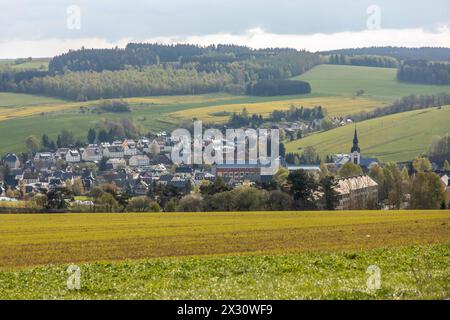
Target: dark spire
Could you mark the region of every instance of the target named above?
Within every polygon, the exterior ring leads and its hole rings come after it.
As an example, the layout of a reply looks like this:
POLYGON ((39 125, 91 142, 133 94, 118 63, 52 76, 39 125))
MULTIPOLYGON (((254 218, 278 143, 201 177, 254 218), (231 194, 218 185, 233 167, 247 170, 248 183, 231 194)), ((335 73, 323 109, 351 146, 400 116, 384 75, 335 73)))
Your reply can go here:
POLYGON ((355 125, 355 129, 353 141, 353 146, 351 150, 351 154, 352 153, 356 151, 359 153, 360 153, 359 143, 357 133, 357 129, 355 125))

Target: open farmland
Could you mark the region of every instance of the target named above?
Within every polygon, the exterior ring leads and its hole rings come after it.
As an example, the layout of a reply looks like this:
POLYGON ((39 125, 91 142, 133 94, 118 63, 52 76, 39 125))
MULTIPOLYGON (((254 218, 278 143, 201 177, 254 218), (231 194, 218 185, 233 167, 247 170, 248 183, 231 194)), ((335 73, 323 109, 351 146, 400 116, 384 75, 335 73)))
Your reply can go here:
POLYGON ((303 104, 307 106, 322 105, 339 112, 346 113, 356 108, 372 109, 380 103, 364 99, 339 98, 327 97, 319 98, 314 95, 306 96, 257 97, 237 96, 226 94, 215 94, 183 96, 140 97, 123 99, 130 104, 131 113, 106 113, 98 114, 81 112, 79 107, 87 107, 96 105, 99 101, 79 102, 71 102, 45 97, 31 95, 10 93, 0 93, 0 135, 5 139, 0 139, 0 155, 9 152, 20 152, 24 150, 24 141, 30 135, 34 135, 38 138, 45 133, 54 139, 61 130, 66 129, 72 130, 75 136, 85 139, 87 130, 96 126, 99 121, 106 118, 126 117, 134 120, 143 132, 162 130, 169 130, 176 127, 183 120, 192 120, 193 116, 205 121, 226 121, 228 116, 223 117, 209 114, 215 110, 224 110, 240 112, 245 105, 251 112, 269 114, 272 110, 289 108, 293 104, 303 104))
POLYGON ((389 101, 412 94, 419 95, 430 95, 440 93, 445 93, 450 94, 450 86, 426 85, 403 83, 396 80, 397 69, 389 68, 362 67, 356 66, 327 65, 320 65, 295 78, 309 82, 314 93, 322 94, 352 96, 359 90, 365 90, 364 97, 371 99, 389 101))
MULTIPOLYGON (((288 109, 291 105, 310 107, 320 105, 327 109, 330 115, 350 115, 364 110, 369 111, 387 104, 394 99, 409 94, 431 94, 441 92, 450 93, 450 86, 429 86, 398 83, 395 79, 395 69, 326 65, 319 65, 299 78, 311 82, 313 93, 309 95, 266 97, 235 96, 223 93, 199 95, 124 98, 130 105, 131 113, 118 114, 108 113, 97 114, 80 112, 80 107, 95 105, 99 101, 81 102, 72 102, 48 97, 11 93, 0 93, 0 136, 0 155, 9 152, 20 152, 24 150, 24 141, 30 135, 40 136, 45 133, 53 140, 62 129, 72 130, 75 136, 85 139, 87 130, 106 118, 126 117, 134 120, 144 133, 149 131, 170 130, 180 125, 184 121, 189 121, 194 118, 212 123, 222 123, 227 121, 231 112, 241 112, 245 106, 250 113, 269 115, 274 109, 288 109), (361 97, 354 97, 355 92, 360 89, 364 89, 366 93, 361 97)), ((400 132, 396 129, 387 137, 389 130, 381 132, 381 137, 385 137, 383 142, 370 141, 362 144, 366 155, 376 155, 383 159, 396 160, 404 160, 425 150, 430 140, 430 135, 443 133, 443 124, 436 125, 431 121, 411 124, 406 116, 402 121, 404 129, 411 130, 421 129, 426 134, 406 137, 405 131, 400 132), (411 139, 406 145, 403 139, 411 139), (386 139, 390 140, 385 148, 386 139)), ((306 143, 317 145, 322 154, 347 151, 349 138, 346 134, 350 128, 340 128, 329 133, 319 134, 291 144, 288 150, 296 151, 306 143), (335 138, 327 135, 344 132, 346 136, 338 134, 335 138)), ((443 122, 441 117, 437 123, 443 122)), ((372 141, 376 136, 371 136, 372 141)))
POLYGON ((54 98, 35 95, 15 93, 4 92, 0 92, 0 109, 7 108, 12 109, 16 108, 34 106, 57 104, 65 103, 66 101, 60 99, 54 98))
POLYGON ((100 120, 107 118, 111 119, 122 117, 134 119, 144 132, 160 130, 166 130, 172 128, 175 124, 161 120, 162 116, 169 112, 204 106, 240 98, 232 96, 226 94, 183 96, 146 97, 124 99, 130 104, 132 112, 120 114, 116 113, 84 113, 80 111, 80 107, 95 106, 99 101, 79 102, 70 102, 57 99, 31 95, 10 93, 0 93, 0 134, 3 138, 0 142, 0 155, 9 152, 20 152, 24 150, 24 141, 30 134, 39 138, 45 133, 55 140, 57 134, 64 129, 72 131, 75 136, 85 139, 87 130, 95 127, 100 120))
POLYGON ((50 60, 50 58, 36 58, 38 59, 34 59, 31 61, 27 61, 23 63, 16 64, 15 61, 10 59, 0 60, 0 66, 5 65, 7 65, 14 69, 21 70, 47 70, 50 60))
POLYGON ((362 111, 370 111, 378 107, 382 107, 386 104, 379 101, 362 98, 345 97, 335 96, 309 97, 302 96, 283 100, 276 100, 276 97, 266 98, 267 101, 251 103, 240 103, 226 104, 196 109, 189 109, 169 114, 168 117, 175 120, 189 120, 195 118, 202 120, 209 123, 225 123, 230 117, 231 113, 240 113, 245 106, 250 114, 260 114, 266 117, 275 110, 286 110, 293 106, 299 107, 301 106, 308 107, 321 106, 325 108, 330 116, 344 116, 361 112, 362 111))
MULTIPOLYGON (((450 105, 440 108, 426 109, 407 112, 391 115, 360 122, 357 125, 361 151, 364 156, 373 156, 385 161, 406 161, 414 158, 424 152, 426 153, 434 135, 443 135, 450 132, 449 120, 450 118, 450 105)), ((302 139, 287 143, 286 146, 288 152, 301 152, 302 148, 309 146, 314 146, 321 155, 341 153, 345 153, 350 151, 354 130, 354 126, 344 126, 324 132, 314 134, 302 139)))
POLYGON ((450 296, 450 211, 362 211, 358 212, 287 212, 130 214, 0 215, 0 299, 276 299, 378 299, 445 298, 450 296), (382 274, 381 290, 372 291, 367 289, 367 268, 373 265, 380 267, 382 274), (67 290, 68 266, 75 263, 81 268, 81 290, 67 290))
POLYGON ((66 214, 0 215, 0 267, 4 269, 45 264, 167 257, 264 253, 277 253, 319 251, 363 250, 380 247, 405 246, 419 244, 450 243, 449 225, 450 219, 450 211, 419 211, 389 212, 371 211, 355 212, 273 212, 217 213, 131 214, 66 214))

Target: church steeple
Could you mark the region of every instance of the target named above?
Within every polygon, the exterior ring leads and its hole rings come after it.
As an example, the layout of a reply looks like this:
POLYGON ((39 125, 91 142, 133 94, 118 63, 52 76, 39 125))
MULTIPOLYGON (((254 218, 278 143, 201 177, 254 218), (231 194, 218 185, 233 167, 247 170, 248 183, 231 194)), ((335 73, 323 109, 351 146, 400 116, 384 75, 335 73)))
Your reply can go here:
POLYGON ((353 147, 351 149, 351 153, 356 152, 360 153, 359 142, 358 140, 357 129, 355 125, 355 129, 353 141, 353 147))

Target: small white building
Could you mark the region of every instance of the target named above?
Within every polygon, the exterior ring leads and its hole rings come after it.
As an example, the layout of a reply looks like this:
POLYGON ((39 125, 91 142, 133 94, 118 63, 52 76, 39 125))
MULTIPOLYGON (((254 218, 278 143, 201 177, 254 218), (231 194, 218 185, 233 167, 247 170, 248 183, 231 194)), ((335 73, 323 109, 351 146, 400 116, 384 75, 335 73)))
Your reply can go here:
POLYGON ((71 163, 76 163, 81 162, 81 156, 78 150, 74 149, 72 149, 67 152, 65 157, 65 161, 71 163))

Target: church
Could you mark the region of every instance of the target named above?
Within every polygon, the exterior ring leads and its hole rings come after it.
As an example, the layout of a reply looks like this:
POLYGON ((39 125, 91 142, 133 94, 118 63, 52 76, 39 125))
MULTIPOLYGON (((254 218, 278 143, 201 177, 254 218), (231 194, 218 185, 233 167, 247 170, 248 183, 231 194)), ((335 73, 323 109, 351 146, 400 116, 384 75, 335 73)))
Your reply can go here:
POLYGON ((355 127, 354 135, 353 140, 353 144, 350 150, 350 154, 335 154, 334 159, 335 165, 339 168, 345 164, 349 162, 359 165, 363 168, 364 171, 368 171, 370 167, 374 165, 379 163, 379 160, 375 158, 363 157, 361 154, 361 150, 359 146, 359 142, 357 128, 355 127))

